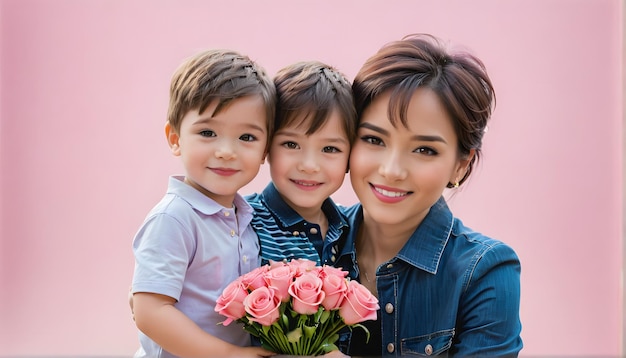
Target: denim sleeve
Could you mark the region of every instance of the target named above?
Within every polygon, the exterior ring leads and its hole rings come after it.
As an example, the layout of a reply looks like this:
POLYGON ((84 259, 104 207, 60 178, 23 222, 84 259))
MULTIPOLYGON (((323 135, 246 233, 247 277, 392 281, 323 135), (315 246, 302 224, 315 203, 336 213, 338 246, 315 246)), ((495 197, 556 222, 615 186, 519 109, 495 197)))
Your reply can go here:
POLYGON ((502 243, 497 243, 476 255, 474 262, 464 279, 464 290, 461 299, 456 341, 453 347, 452 355, 465 356, 509 356, 516 357, 523 346, 520 335, 521 331, 521 324, 519 316, 520 300, 520 261, 513 249, 502 243))

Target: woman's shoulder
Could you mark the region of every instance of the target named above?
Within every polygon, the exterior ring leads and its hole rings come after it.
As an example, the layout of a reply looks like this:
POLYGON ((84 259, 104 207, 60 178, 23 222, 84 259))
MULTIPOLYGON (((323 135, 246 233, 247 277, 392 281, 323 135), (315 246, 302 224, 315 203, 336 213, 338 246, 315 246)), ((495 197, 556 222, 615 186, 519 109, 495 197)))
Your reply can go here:
POLYGON ((487 254, 498 257, 502 260, 519 260, 515 251, 509 244, 501 240, 493 238, 464 225, 460 219, 455 218, 451 234, 451 237, 462 251, 474 251, 474 255, 481 257, 487 254))

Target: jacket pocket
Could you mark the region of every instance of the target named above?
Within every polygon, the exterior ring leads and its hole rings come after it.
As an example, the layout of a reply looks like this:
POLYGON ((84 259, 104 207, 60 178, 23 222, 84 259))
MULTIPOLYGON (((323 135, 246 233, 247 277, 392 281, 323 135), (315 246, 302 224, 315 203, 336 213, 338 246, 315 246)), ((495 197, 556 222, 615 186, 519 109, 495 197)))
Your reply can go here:
POLYGON ((454 329, 449 329, 415 337, 403 339, 401 341, 401 355, 432 356, 440 355, 450 349, 453 339, 455 333, 454 329))

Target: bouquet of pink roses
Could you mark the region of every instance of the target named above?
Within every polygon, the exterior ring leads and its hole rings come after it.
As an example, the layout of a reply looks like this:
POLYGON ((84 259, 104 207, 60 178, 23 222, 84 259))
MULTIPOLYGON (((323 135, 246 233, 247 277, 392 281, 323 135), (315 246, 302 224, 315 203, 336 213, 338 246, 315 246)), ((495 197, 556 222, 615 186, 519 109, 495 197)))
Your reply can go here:
POLYGON ((260 339, 262 346, 279 354, 296 355, 320 355, 338 349, 335 343, 339 337, 338 332, 346 326, 351 328, 358 327, 364 329, 369 340, 369 332, 360 322, 377 319, 378 301, 369 290, 356 281, 351 281, 346 278, 348 272, 329 266, 316 266, 316 262, 299 259, 286 263, 280 262, 262 266, 240 277, 228 285, 217 301, 215 310, 228 318, 222 323, 227 326, 234 321, 244 323, 244 329, 260 339))

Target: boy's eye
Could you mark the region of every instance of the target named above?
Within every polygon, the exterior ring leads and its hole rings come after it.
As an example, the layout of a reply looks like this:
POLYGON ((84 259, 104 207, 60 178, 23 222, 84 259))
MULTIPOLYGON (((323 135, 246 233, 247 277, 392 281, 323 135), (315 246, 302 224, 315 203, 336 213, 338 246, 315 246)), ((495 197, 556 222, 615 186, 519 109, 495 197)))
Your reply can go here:
POLYGON ((257 139, 257 137, 253 135, 249 134, 245 134, 241 136, 240 135, 240 140, 248 142, 256 141, 257 139))
POLYGON ((299 147, 297 143, 290 141, 288 141, 281 144, 281 146, 283 146, 289 149, 298 149, 299 147))
POLYGON ((322 149, 322 152, 327 153, 341 153, 341 150, 339 148, 332 146, 327 146, 322 149))
POLYGON ((361 137, 361 140, 367 143, 374 145, 384 145, 383 141, 379 138, 374 136, 368 135, 366 135, 361 137))
POLYGON ((216 135, 214 131, 210 130, 203 130, 199 132, 200 135, 204 137, 215 137, 216 135))
POLYGON ((418 147, 414 152, 422 154, 429 156, 434 156, 438 154, 438 152, 433 149, 429 147, 418 147))

